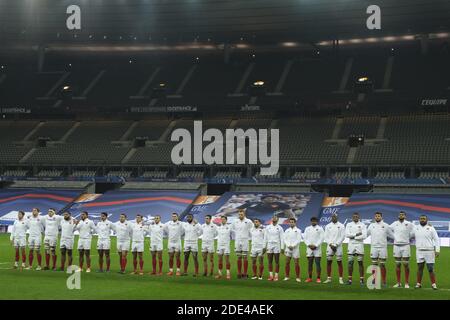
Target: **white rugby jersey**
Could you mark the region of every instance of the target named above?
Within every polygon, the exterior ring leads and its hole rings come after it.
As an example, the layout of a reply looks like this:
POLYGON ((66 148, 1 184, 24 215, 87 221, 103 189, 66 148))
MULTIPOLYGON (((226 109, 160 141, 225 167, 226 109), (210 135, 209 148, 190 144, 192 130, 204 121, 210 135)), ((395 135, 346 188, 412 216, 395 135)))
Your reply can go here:
POLYGON ((159 222, 158 224, 155 223, 148 226, 148 233, 150 234, 150 238, 151 244, 159 244, 163 243, 164 234, 165 228, 163 223, 159 222))
POLYGON ((60 221, 64 218, 63 217, 55 214, 51 217, 48 215, 44 216, 43 218, 45 229, 45 236, 48 237, 56 238, 58 236, 59 230, 60 221))
POLYGON ((324 242, 331 245, 338 246, 342 244, 345 238, 345 227, 342 223, 338 222, 335 223, 331 222, 330 223, 326 225, 324 233, 324 242))
POLYGON ((145 238, 146 235, 148 231, 148 227, 146 226, 141 222, 142 223, 132 223, 132 241, 135 242, 144 242, 145 238))
POLYGON ((29 225, 29 236, 32 237, 41 237, 41 236, 44 232, 44 222, 43 217, 39 215, 36 217, 35 217, 31 215, 31 216, 28 217, 29 225))
POLYGON ((170 243, 175 243, 179 242, 184 234, 184 229, 181 221, 169 221, 164 225, 165 227, 166 232, 168 236, 168 239, 170 243))
POLYGON ((13 227, 12 228, 10 240, 17 239, 22 239, 26 238, 26 233, 29 228, 29 223, 27 219, 23 218, 20 220, 18 219, 14 221, 13 227))
POLYGON ((324 232, 323 228, 318 225, 314 226, 310 225, 311 226, 306 227, 303 236, 306 246, 313 245, 317 247, 319 249, 324 240, 324 232))
POLYGON ((292 227, 287 228, 284 233, 284 240, 285 248, 292 247, 296 247, 301 243, 302 237, 302 233, 300 229, 294 225, 293 229, 292 227))
POLYGON ((74 239, 74 232, 76 228, 76 224, 75 224, 73 219, 71 217, 68 221, 64 219, 62 219, 60 223, 61 231, 61 239, 74 239))
POLYGON ((284 248, 284 232, 283 228, 279 225, 275 225, 275 226, 271 224, 272 225, 268 225, 265 229, 265 239, 264 237, 265 246, 269 245, 268 244, 280 246, 280 248, 284 248))
POLYGON ((231 239, 231 237, 232 229, 230 225, 226 224, 225 225, 221 224, 221 225, 217 227, 218 239, 218 244, 217 242, 218 247, 221 246, 229 246, 231 239))
POLYGON ((349 239, 349 244, 363 244, 365 239, 367 238, 367 229, 365 225, 365 224, 360 221, 356 223, 352 221, 346 225, 346 230, 345 234, 349 239), (361 235, 357 236, 355 235, 358 233, 362 233, 361 235), (355 237, 351 240, 350 237, 355 237))
POLYGON ((98 236, 98 240, 109 240, 111 235, 111 230, 114 230, 114 227, 112 222, 108 220, 102 221, 102 220, 98 222, 96 226, 96 232, 98 236))
POLYGON ((119 221, 113 224, 113 229, 115 232, 117 237, 117 241, 130 241, 131 237, 132 229, 131 223, 127 221, 123 222, 123 223, 119 221))
POLYGON ((202 240, 204 242, 212 242, 217 236, 217 227, 214 223, 210 222, 211 223, 207 224, 206 223, 202 225, 202 235, 203 233, 202 240))
POLYGON ((371 223, 367 229, 367 236, 371 236, 371 246, 376 247, 383 247, 383 248, 387 246, 387 238, 393 238, 393 233, 392 235, 391 229, 389 225, 383 221, 379 221, 381 222, 375 222, 371 223))
POLYGON ((93 221, 87 218, 84 220, 80 220, 77 225, 75 229, 79 231, 79 238, 82 239, 91 239, 93 234, 94 234, 96 229, 95 225, 93 221))
POLYGON ((261 226, 257 228, 255 228, 254 225, 250 231, 252 244, 252 247, 258 247, 263 248, 265 245, 265 233, 266 233, 265 229, 261 226))
POLYGON ((438 237, 437 233, 434 227, 428 224, 424 226, 419 224, 414 226, 413 230, 413 234, 415 238, 416 246, 417 250, 428 251, 433 251, 440 252, 440 241, 438 237))
POLYGON ((410 244, 410 240, 412 237, 413 229, 414 225, 410 222, 406 220, 405 219, 402 223, 398 220, 389 225, 393 233, 394 237, 394 244, 397 245, 408 245, 410 244))
POLYGON ((196 224, 185 222, 183 222, 182 225, 184 229, 184 240, 187 241, 198 241, 200 235, 202 235, 203 230, 201 225, 197 223, 196 224))
POLYGON ((250 238, 250 231, 253 226, 253 224, 251 220, 247 218, 242 219, 244 220, 237 219, 231 224, 231 228, 235 235, 235 240, 238 241, 248 241, 250 238))

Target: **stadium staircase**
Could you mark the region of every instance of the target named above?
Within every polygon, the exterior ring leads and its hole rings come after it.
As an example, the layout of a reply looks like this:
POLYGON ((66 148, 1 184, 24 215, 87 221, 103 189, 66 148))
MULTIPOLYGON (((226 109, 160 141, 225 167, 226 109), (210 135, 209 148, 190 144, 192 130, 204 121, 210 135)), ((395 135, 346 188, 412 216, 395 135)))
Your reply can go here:
POLYGON ((27 134, 23 140, 24 141, 29 141, 32 136, 46 123, 42 121, 40 122, 27 134))
POLYGON ((60 142, 66 142, 67 140, 72 134, 81 124, 81 123, 79 120, 77 123, 76 121, 73 125, 60 140, 60 142))
POLYGON ((138 93, 134 96, 130 96, 130 99, 147 99, 150 97, 146 96, 146 93, 156 77, 160 71, 161 69, 161 67, 157 67, 151 74, 144 84, 141 87, 138 93))
POLYGON ((119 140, 120 141, 127 141, 129 137, 133 131, 138 125, 139 123, 138 121, 134 121, 123 135, 119 140))
POLYGON ((353 57, 349 57, 346 62, 344 71, 342 75, 342 76, 338 90, 333 92, 333 93, 337 93, 341 94, 350 92, 346 89, 346 88, 349 81, 351 70, 352 72, 353 61, 354 61, 353 57))

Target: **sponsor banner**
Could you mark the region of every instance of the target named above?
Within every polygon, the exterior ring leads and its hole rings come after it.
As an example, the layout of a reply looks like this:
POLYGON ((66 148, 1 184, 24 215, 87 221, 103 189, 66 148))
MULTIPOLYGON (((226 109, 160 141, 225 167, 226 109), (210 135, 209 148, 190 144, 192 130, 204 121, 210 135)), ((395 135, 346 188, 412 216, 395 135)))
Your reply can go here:
POLYGON ((199 192, 161 191, 109 191, 104 194, 84 194, 75 201, 69 210, 75 218, 79 217, 82 211, 87 211, 91 219, 95 221, 99 220, 101 212, 107 212, 111 221, 118 221, 121 213, 125 213, 128 220, 134 220, 137 214, 143 215, 146 220, 153 220, 155 215, 160 215, 162 222, 166 222, 170 220, 171 214, 175 212, 182 214, 189 208, 194 200, 197 196, 199 192))
POLYGON ((244 105, 243 107, 242 105, 240 111, 261 111, 261 107, 257 105, 244 105))
POLYGON ((27 108, 19 107, 3 107, 1 108, 0 109, 0 113, 5 114, 27 114, 31 113, 31 109, 27 108))
POLYGON ((323 200, 321 212, 320 217, 319 224, 323 226, 331 222, 331 218, 333 214, 337 214, 345 205, 348 202, 349 198, 347 197, 325 197, 323 200))
POLYGON ((130 112, 135 113, 162 113, 183 112, 195 112, 199 109, 195 106, 157 106, 153 107, 132 107, 130 108, 130 112))
POLYGON ((385 222, 390 224, 398 219, 398 212, 403 211, 407 213, 407 220, 418 224, 419 216, 423 214, 428 216, 430 223, 436 227, 437 231, 448 232, 450 220, 450 197, 446 195, 403 194, 357 194, 350 197, 349 201, 345 205, 339 212, 339 220, 343 223, 351 221, 351 217, 354 212, 358 212, 361 216, 362 221, 367 224, 371 223, 375 212, 379 211, 383 213, 383 218, 385 222))
POLYGON ((31 213, 32 209, 36 207, 40 209, 42 213, 40 214, 46 214, 49 208, 54 208, 57 212, 69 205, 79 196, 82 191, 80 190, 57 190, 35 189, 0 189, 0 224, 12 224, 17 217, 17 211, 23 211, 27 214, 31 213))
POLYGON ((202 204, 194 205, 190 211, 199 222, 203 223, 205 215, 209 214, 212 216, 215 223, 220 223, 220 217, 225 214, 228 218, 228 222, 231 223, 238 217, 238 209, 242 208, 246 209, 247 217, 250 219, 259 218, 265 224, 270 224, 272 216, 276 213, 280 218, 280 224, 287 228, 289 216, 298 218, 298 225, 303 228, 309 224, 309 220, 311 216, 318 216, 321 209, 323 194, 317 193, 300 193, 278 192, 227 192, 220 197, 208 198, 209 204, 202 204))
POLYGON ((432 99, 423 99, 420 101, 420 105, 423 106, 447 106, 448 104, 448 99, 446 98, 434 98, 432 99))

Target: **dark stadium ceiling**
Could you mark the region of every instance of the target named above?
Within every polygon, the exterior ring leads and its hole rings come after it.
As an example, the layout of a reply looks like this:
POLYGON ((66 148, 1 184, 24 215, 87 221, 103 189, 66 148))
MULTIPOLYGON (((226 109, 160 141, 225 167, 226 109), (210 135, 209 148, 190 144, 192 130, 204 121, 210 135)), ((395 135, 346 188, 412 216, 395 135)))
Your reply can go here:
POLYGON ((245 42, 254 44, 275 43, 294 41, 305 43, 315 43, 328 40, 407 35, 416 35, 422 33, 441 33, 450 31, 450 0, 240 0, 0 0, 0 47, 6 48, 10 46, 23 44, 30 45, 55 43, 60 46, 85 44, 94 45, 105 45, 109 43, 158 43, 169 44, 190 43, 194 41, 205 43, 230 43, 245 42), (66 26, 67 6, 76 4, 81 8, 81 30, 68 30, 66 26), (366 26, 367 6, 377 4, 381 9, 381 30, 368 30, 366 26))

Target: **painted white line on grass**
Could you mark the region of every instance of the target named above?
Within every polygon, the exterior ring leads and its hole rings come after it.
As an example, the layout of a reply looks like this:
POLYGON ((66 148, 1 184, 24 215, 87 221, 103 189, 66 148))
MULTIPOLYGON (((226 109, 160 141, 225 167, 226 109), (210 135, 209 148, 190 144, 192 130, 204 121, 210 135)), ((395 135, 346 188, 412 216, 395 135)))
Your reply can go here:
MULTIPOLYGON (((435 291, 450 291, 450 289, 444 288, 437 288, 439 289, 435 291)), ((429 288, 421 288, 424 290, 433 290, 435 289, 429 288)))

